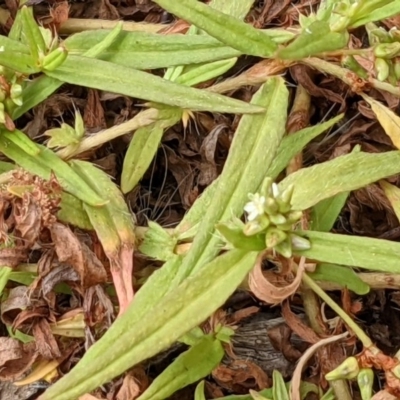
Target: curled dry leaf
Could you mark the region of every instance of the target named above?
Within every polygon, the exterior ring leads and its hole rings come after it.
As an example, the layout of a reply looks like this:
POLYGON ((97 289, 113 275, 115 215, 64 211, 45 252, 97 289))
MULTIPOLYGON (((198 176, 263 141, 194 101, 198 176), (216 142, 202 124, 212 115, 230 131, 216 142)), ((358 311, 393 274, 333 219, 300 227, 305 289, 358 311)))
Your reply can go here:
POLYGON ((391 394, 385 390, 382 390, 378 392, 370 399, 373 400, 396 400, 399 398, 391 394))
POLYGON ((32 365, 36 360, 38 356, 35 343, 32 342, 25 344, 15 339, 4 337, 0 337, 0 380, 15 380, 22 376, 32 365))
POLYGON ((55 223, 50 229, 51 236, 54 243, 56 253, 60 262, 70 265, 78 273, 80 277, 82 287, 87 288, 91 286, 106 282, 107 278, 107 274, 105 269, 102 264, 91 250, 84 243, 80 242, 71 230, 67 227, 59 223, 55 223))
POLYGON ((51 330, 50 326, 47 320, 42 318, 33 325, 33 333, 38 351, 43 358, 50 360, 61 357, 61 354, 58 345, 51 330))
POLYGON ((42 280, 41 287, 42 287, 43 295, 46 296, 50 293, 57 284, 63 282, 78 282, 80 279, 78 272, 68 265, 64 264, 60 264, 51 270, 42 280))
POLYGON ((147 375, 144 369, 140 367, 136 367, 125 376, 121 387, 116 397, 116 400, 133 400, 137 398, 140 394, 144 392, 149 385, 149 380, 147 375))
POLYGON ((256 297, 265 302, 271 304, 278 304, 296 292, 300 284, 305 268, 304 260, 301 261, 298 268, 296 276, 293 282, 283 287, 278 287, 272 284, 263 273, 262 269, 263 253, 258 258, 255 266, 249 276, 249 287, 256 297))
POLYGON ((252 388, 258 390, 260 390, 269 387, 271 382, 267 375, 259 366, 252 362, 247 360, 236 360, 227 365, 220 364, 212 373, 213 378, 217 381, 219 385, 235 393, 248 393, 248 389, 252 388))

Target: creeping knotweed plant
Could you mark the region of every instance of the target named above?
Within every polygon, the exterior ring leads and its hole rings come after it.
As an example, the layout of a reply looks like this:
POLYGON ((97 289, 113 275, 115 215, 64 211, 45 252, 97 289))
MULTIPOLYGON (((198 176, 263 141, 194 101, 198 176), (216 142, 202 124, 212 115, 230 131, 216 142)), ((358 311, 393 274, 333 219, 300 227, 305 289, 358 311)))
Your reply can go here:
POLYGON ((249 194, 249 202, 245 205, 244 210, 247 214, 247 223, 244 225, 243 232, 246 236, 265 234, 265 244, 266 248, 272 248, 286 257, 290 257, 293 249, 298 250, 310 249, 310 244, 308 240, 295 234, 293 231, 294 226, 298 223, 302 216, 302 211, 293 210, 290 203, 294 188, 293 185, 281 192, 277 184, 273 182, 271 178, 266 178, 261 188, 260 193, 249 194))

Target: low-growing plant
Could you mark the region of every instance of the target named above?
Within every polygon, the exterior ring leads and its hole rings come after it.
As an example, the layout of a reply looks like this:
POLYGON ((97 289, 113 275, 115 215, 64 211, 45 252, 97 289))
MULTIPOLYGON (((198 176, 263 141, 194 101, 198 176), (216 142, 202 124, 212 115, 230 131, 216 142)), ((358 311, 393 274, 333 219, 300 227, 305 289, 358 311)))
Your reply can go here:
MULTIPOLYGON (((400 243, 384 240, 329 233, 350 192, 399 173, 400 169, 400 151, 377 154, 355 151, 326 162, 298 170, 278 182, 278 178, 289 163, 307 144, 339 121, 342 115, 286 136, 289 91, 284 79, 276 75, 295 63, 303 63, 340 78, 367 101, 393 143, 398 149, 400 133, 398 116, 363 92, 372 87, 400 96, 397 84, 399 78, 400 36, 395 29, 387 31, 373 23, 400 13, 400 1, 368 0, 323 0, 317 12, 299 16, 299 25, 291 30, 258 30, 243 21, 254 1, 230 2, 214 0, 207 4, 193 0, 154 0, 160 7, 193 24, 186 35, 124 32, 120 22, 111 30, 86 31, 72 35, 63 41, 36 23, 31 8, 21 6, 8 37, 0 36, 1 81, 0 86, 0 151, 14 163, 0 164, 4 183, 14 168, 19 167, 46 180, 54 175, 61 187, 59 219, 72 225, 95 231, 109 260, 120 308, 120 315, 103 337, 90 348, 75 367, 40 396, 40 400, 73 400, 105 383, 178 341, 186 342, 190 347, 166 369, 141 396, 141 400, 166 398, 180 388, 204 378, 218 365, 224 354, 222 342, 230 340, 225 327, 206 334, 198 327, 220 307, 249 274, 261 256, 312 260, 319 265, 313 273, 300 263, 294 263, 299 279, 340 315, 364 345, 364 355, 345 361, 356 365, 354 374, 331 372, 326 379, 358 378, 363 399, 371 398, 371 371, 365 368, 381 354, 368 337, 329 297, 315 280, 345 282, 357 293, 365 293, 369 288, 354 272, 353 267, 399 274, 400 243), (89 163, 73 158, 81 153, 131 131, 135 132, 124 160, 121 187, 123 193, 131 191, 138 183, 153 160, 166 129, 181 121, 186 121, 198 111, 242 114, 222 174, 205 190, 176 228, 167 231, 152 221, 139 248, 142 253, 164 262, 163 266, 150 276, 133 298, 132 283, 132 257, 135 245, 135 227, 121 192, 105 173, 89 163), (64 124, 45 133, 51 137, 46 146, 36 144, 15 127, 14 121, 55 92, 63 82, 125 95, 147 101, 146 109, 127 122, 87 137, 79 112, 74 127, 64 124), (242 54, 270 59, 273 68, 250 79, 230 78, 206 90, 192 87, 220 76, 230 70, 242 54), (249 104, 217 93, 244 84, 260 86, 249 104), (370 48, 353 50, 347 47, 351 30, 364 25, 367 30, 370 48), (361 66, 360 57, 374 60, 376 78, 361 66), (300 229, 304 212, 312 209, 311 229, 300 229), (143 71, 165 67, 164 79, 143 71), (192 243, 183 255, 177 249, 183 241, 192 243)), ((226 399, 290 398, 281 377, 274 373, 274 389, 244 397, 231 396, 226 399)), ((2 289, 10 279, 16 279, 10 266, 3 265, 0 271, 2 289)), ((383 187, 398 210, 397 189, 384 182, 383 187)), ((390 367, 389 372, 400 377, 396 368, 390 367)), ((375 363, 375 367, 386 370, 384 365, 375 363)))

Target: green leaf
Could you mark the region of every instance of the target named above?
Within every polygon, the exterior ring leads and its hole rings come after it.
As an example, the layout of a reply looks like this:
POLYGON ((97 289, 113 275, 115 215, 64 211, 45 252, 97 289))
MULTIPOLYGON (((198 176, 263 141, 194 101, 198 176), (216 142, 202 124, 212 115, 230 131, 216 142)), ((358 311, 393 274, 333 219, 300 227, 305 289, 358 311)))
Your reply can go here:
POLYGON ((293 158, 313 139, 333 126, 343 118, 344 114, 341 114, 323 123, 313 126, 305 128, 297 132, 284 137, 278 149, 275 157, 268 172, 268 176, 276 179, 278 175, 282 172, 293 158))
POLYGON ((170 109, 166 108, 160 110, 159 117, 160 119, 152 124, 141 128, 135 131, 130 143, 124 159, 121 180, 121 189, 123 193, 127 193, 135 188, 147 170, 154 158, 160 145, 164 130, 172 126, 181 119, 182 113, 181 109, 170 109))
POLYGON ((359 295, 364 295, 369 293, 370 289, 369 285, 364 282, 351 268, 343 266, 332 264, 319 264, 316 268, 314 272, 308 274, 313 280, 320 281, 334 282, 338 284, 344 288, 345 287, 355 293, 359 295))
POLYGON ((175 255, 174 250, 177 243, 177 239, 169 233, 157 223, 152 221, 148 221, 149 228, 145 234, 143 241, 139 248, 140 252, 148 256, 158 260, 166 261, 175 255))
POLYGON ((152 307, 151 318, 142 318, 142 310, 138 307, 145 299, 138 301, 141 289, 125 313, 110 327, 101 340, 92 345, 77 365, 66 375, 49 388, 38 399, 43 400, 70 400, 90 391, 117 376, 132 366, 156 354, 166 348, 184 334, 202 322, 227 300, 252 268, 258 253, 250 253, 238 250, 233 250, 218 257, 204 267, 200 272, 176 287, 156 303, 149 303, 146 308, 152 307))
MULTIPOLYGON (((363 15, 355 20, 352 20, 349 27, 353 29, 354 28, 362 26, 370 22, 380 21, 397 15, 400 13, 400 4, 398 0, 391 1, 387 4, 379 8, 374 7, 373 11, 366 9, 366 7, 373 7, 373 1, 370 0, 365 2, 365 5, 363 15)), ((378 0, 377 4, 383 4, 389 2, 386 0, 378 0)))
POLYGON ((12 268, 5 266, 1 266, 0 269, 0 295, 2 295, 4 289, 9 279, 10 275, 12 272, 12 268))
POLYGON ((329 23, 321 21, 315 21, 305 30, 290 44, 278 52, 277 56, 281 59, 299 60, 319 53, 337 50, 344 48, 347 44, 348 40, 348 32, 330 32, 329 23))
POLYGON ((370 270, 392 273, 400 273, 400 266, 398 262, 400 255, 400 243, 385 240, 328 233, 311 231, 306 231, 301 233, 311 241, 311 249, 302 251, 295 251, 296 254, 318 261, 326 263, 337 264, 362 268, 370 270))
POLYGON ((189 86, 193 86, 198 84, 209 80, 222 75, 235 65, 237 61, 237 58, 232 58, 234 59, 223 60, 205 64, 201 65, 196 65, 188 66, 184 68, 182 74, 174 81, 177 83, 189 86))
POLYGON ((275 370, 273 372, 273 399, 285 400, 289 400, 289 394, 282 375, 279 371, 275 370))
MULTIPOLYGON (((170 35, 152 34, 141 32, 128 32, 122 31, 118 37, 118 40, 95 57, 102 60, 132 68, 142 70, 164 68, 180 65, 186 65, 210 62, 227 59, 241 55, 239 51, 227 46, 213 38, 206 36, 188 35, 174 34, 170 35)), ((86 31, 73 35, 66 39, 64 43, 66 47, 71 55, 81 55, 95 46, 104 39, 109 31, 105 30, 100 30, 96 31, 86 31)))
POLYGON ((323 200, 315 205, 312 209, 311 220, 311 228, 312 230, 328 232, 331 230, 347 200, 349 192, 344 192, 336 195, 330 198, 323 200))
MULTIPOLYGON (((32 108, 46 99, 52 94, 61 86, 62 86, 63 82, 44 75, 36 78, 29 82, 24 88, 22 95, 22 105, 18 107, 13 110, 11 116, 13 120, 15 120, 23 115, 32 108)), ((0 64, 2 64, 1 59, 0 60, 0 64)))
POLYGON ((209 2, 209 6, 214 9, 229 15, 240 20, 244 20, 244 19, 250 10, 255 0, 243 0, 239 1, 223 0, 213 0, 209 2))
POLYGON ((21 10, 22 24, 22 38, 26 43, 29 47, 31 56, 34 58, 35 63, 39 63, 40 57, 44 56, 46 51, 46 47, 44 39, 36 22, 33 15, 33 8, 31 7, 23 6, 21 10))
POLYGON ((238 225, 233 222, 228 222, 224 223, 220 223, 216 225, 216 228, 233 247, 249 251, 261 251, 266 248, 265 241, 265 234, 263 235, 246 236, 243 232, 243 226, 238 225))
POLYGON ((175 0, 155 0, 153 1, 169 12, 181 18, 202 29, 211 36, 232 47, 246 54, 263 57, 271 57, 277 48, 277 45, 268 37, 258 30, 232 16, 223 13, 195 0, 181 0, 178 2, 175 0))
POLYGON ((360 152, 341 156, 329 161, 306 168, 300 170, 290 175, 279 184, 280 189, 283 190, 293 184, 294 186, 294 191, 291 204, 293 209, 298 210, 304 210, 315 205, 322 200, 334 196, 339 193, 347 192, 361 188, 379 180, 396 174, 400 172, 400 151, 391 151, 386 153, 372 154, 360 152))
POLYGON ((10 41, 8 42, 9 39, 2 36, 0 36, 0 47, 2 51, 0 51, 0 65, 20 73, 28 75, 33 74, 39 72, 39 68, 36 67, 34 60, 31 55, 20 52, 15 50, 14 44, 19 42, 10 41))
POLYGON ((243 208, 248 199, 248 193, 254 193, 260 186, 274 158, 278 147, 285 132, 286 118, 288 103, 288 91, 282 78, 275 77, 268 80, 253 97, 252 103, 265 107, 267 111, 263 114, 253 116, 247 115, 242 118, 234 137, 226 163, 218 181, 210 206, 205 210, 194 242, 183 262, 178 280, 196 270, 215 256, 219 252, 220 240, 214 233, 215 226, 219 221, 230 220, 233 216, 240 217, 243 213, 243 208))
POLYGON ((194 395, 194 400, 206 400, 205 393, 204 395, 205 382, 203 379, 196 387, 194 395))
MULTIPOLYGON (((31 142, 31 146, 36 146, 39 152, 38 156, 33 156, 26 152, 11 140, 13 136, 25 135, 17 130, 12 133, 3 132, 0 136, 0 151, 5 155, 27 171, 44 179, 49 180, 53 171, 56 176, 58 181, 63 189, 83 201, 94 206, 99 206, 104 204, 104 200, 96 193, 71 169, 69 165, 58 157, 55 153, 43 146, 31 142)), ((25 140, 30 140, 27 136, 25 140)))
POLYGON ((15 169, 16 168, 15 164, 7 162, 1 161, 0 162, 0 174, 7 172, 8 172, 15 169))
POLYGON ((200 341, 188 350, 179 356, 154 380, 150 386, 137 400, 143 400, 166 399, 180 389, 203 378, 211 373, 214 368, 218 366, 224 355, 224 350, 220 341, 208 335, 200 339, 200 341))
POLYGON ((86 212, 83 207, 82 201, 75 197, 67 193, 63 192, 61 196, 60 210, 58 211, 57 216, 58 219, 63 222, 80 228, 86 230, 93 230, 93 227, 90 221, 86 212))
POLYGON ((191 88, 168 81, 151 74, 107 62, 90 58, 70 55, 64 63, 56 71, 46 71, 47 75, 65 82, 82 86, 123 94, 132 97, 192 110, 235 113, 261 113, 264 108, 251 105, 231 98, 207 91, 191 88))
POLYGON ((51 148, 60 147, 66 147, 66 146, 79 144, 80 140, 74 129, 69 125, 63 122, 60 128, 54 128, 46 131, 43 133, 47 136, 50 136, 50 140, 47 143, 47 147, 51 148))
POLYGON ((28 286, 34 282, 38 275, 37 273, 26 271, 12 271, 8 279, 23 285, 28 286))

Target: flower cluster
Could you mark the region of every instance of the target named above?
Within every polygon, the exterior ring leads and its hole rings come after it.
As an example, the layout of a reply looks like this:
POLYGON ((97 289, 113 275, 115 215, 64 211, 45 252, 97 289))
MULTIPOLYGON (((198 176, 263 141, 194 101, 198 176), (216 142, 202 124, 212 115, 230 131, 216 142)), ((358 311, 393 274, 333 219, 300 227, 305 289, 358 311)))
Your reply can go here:
POLYGON ((251 236, 259 234, 265 234, 265 244, 267 248, 272 248, 286 257, 292 256, 292 250, 305 250, 310 248, 310 244, 308 240, 293 233, 293 226, 301 219, 302 213, 301 211, 292 210, 291 201, 294 187, 290 186, 281 192, 277 184, 273 182, 271 178, 266 178, 259 193, 253 194, 249 194, 249 202, 245 205, 244 210, 247 214, 247 222, 243 229, 243 233, 247 236, 251 236))

